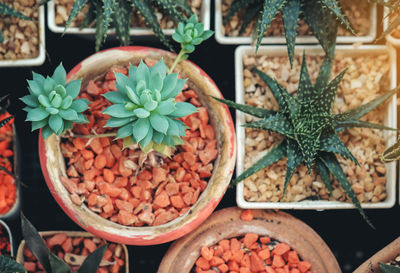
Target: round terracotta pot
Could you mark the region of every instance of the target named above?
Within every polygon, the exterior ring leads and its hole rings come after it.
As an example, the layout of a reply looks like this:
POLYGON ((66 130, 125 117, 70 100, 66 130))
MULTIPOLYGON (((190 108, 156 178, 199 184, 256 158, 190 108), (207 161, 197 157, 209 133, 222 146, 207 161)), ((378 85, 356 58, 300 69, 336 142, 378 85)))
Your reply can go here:
POLYGON ((255 233, 263 236, 267 236, 291 246, 299 254, 302 259, 312 263, 311 272, 316 273, 339 273, 341 270, 334 256, 328 247, 318 234, 306 224, 286 213, 280 211, 260 210, 253 210, 254 219, 250 222, 242 221, 240 217, 242 210, 233 206, 232 208, 223 209, 216 212, 196 230, 177 241, 171 246, 161 262, 158 273, 189 273, 200 255, 200 251, 203 246, 210 246, 215 245, 222 240, 245 235, 247 233, 255 233))
MULTIPOLYGON (((44 238, 50 236, 52 236, 59 233, 63 233, 67 234, 68 237, 77 237, 92 238, 95 236, 87 232, 75 231, 47 231, 45 232, 39 232, 40 235, 44 238)), ((21 264, 25 263, 24 262, 24 256, 23 252, 25 248, 26 242, 25 244, 25 240, 22 240, 18 248, 17 252, 16 261, 21 264)), ((121 244, 123 250, 125 255, 125 268, 124 272, 129 273, 129 256, 127 247, 125 245, 121 244)))
MULTIPOLYGON (((89 232, 109 241, 132 245, 149 245, 165 243, 181 237, 193 230, 203 222, 213 211, 226 191, 233 173, 235 163, 236 151, 234 125, 228 108, 210 97, 213 96, 222 98, 222 95, 215 84, 206 73, 190 61, 184 61, 179 64, 176 69, 183 78, 189 78, 188 84, 196 90, 202 103, 208 110, 211 124, 216 134, 218 157, 215 162, 212 176, 209 181, 207 187, 201 194, 198 200, 187 213, 170 222, 163 225, 151 227, 129 227, 118 224, 105 219, 88 209, 86 205, 77 206, 71 201, 67 191, 60 181, 60 177, 66 174, 65 162, 60 149, 60 138, 53 135, 45 141, 39 133, 39 153, 42 171, 49 189, 58 203, 73 221, 89 232)), ((82 78, 82 85, 86 86, 89 80, 108 71, 112 65, 127 65, 131 63, 136 63, 145 58, 151 58, 157 60, 163 58, 165 63, 170 66, 177 55, 163 50, 144 47, 119 47, 94 54, 80 63, 68 73, 67 80, 82 78)))
POLYGON ((13 258, 14 256, 14 243, 11 231, 7 224, 4 221, 0 220, 0 226, 3 226, 8 235, 8 239, 10 244, 10 254, 13 258))
POLYGON ((398 238, 381 250, 374 255, 366 261, 352 273, 368 273, 372 272, 376 273, 380 273, 381 271, 379 268, 379 263, 385 263, 389 262, 394 259, 399 255, 400 255, 400 237, 398 237, 398 238))

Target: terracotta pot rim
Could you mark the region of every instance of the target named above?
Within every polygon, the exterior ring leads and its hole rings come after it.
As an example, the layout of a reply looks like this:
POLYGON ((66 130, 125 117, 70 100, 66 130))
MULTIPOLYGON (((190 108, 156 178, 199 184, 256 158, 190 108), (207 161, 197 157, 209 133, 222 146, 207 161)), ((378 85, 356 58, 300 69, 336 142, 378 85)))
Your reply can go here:
MULTIPOLYGON (((228 187, 233 171, 236 153, 235 136, 233 122, 229 110, 225 105, 217 104, 209 99, 208 104, 212 105, 213 114, 218 122, 216 130, 221 127, 225 127, 220 137, 220 152, 215 165, 213 175, 209 180, 212 181, 202 193, 197 203, 191 206, 189 212, 161 226, 127 227, 110 221, 89 210, 85 205, 79 206, 67 204, 62 192, 56 187, 49 173, 48 162, 49 157, 47 148, 53 140, 49 141, 53 136, 45 141, 39 133, 39 152, 42 170, 47 184, 53 196, 68 216, 84 229, 104 239, 115 242, 138 245, 147 245, 164 243, 180 237, 189 232, 200 224, 210 215, 217 205, 228 187), (214 175, 220 189, 218 193, 212 196, 209 194, 203 198, 204 202, 199 203, 200 199, 214 181, 214 175), (91 226, 84 215, 96 219, 91 226), (199 210, 195 218, 192 214, 192 210, 199 210), (218 172, 224 172, 224 178, 218 172), (154 234, 161 231, 162 235, 154 234)), ((162 50, 146 47, 129 46, 107 49, 95 54, 83 60, 68 73, 67 79, 80 78, 92 70, 93 63, 115 55, 121 59, 115 60, 107 60, 106 66, 110 67, 109 62, 122 63, 130 62, 134 58, 152 57, 157 58, 163 57, 166 62, 170 61, 176 54, 162 50)), ((216 85, 206 73, 190 61, 185 61, 176 66, 179 70, 191 79, 201 92, 207 92, 203 95, 223 96, 216 85)), ((216 137, 218 142, 218 134, 216 137)))
POLYGON ((10 244, 10 254, 13 258, 14 256, 14 247, 13 242, 14 244, 13 237, 11 231, 9 227, 4 221, 0 219, 0 225, 3 226, 7 233, 9 242, 10 244))

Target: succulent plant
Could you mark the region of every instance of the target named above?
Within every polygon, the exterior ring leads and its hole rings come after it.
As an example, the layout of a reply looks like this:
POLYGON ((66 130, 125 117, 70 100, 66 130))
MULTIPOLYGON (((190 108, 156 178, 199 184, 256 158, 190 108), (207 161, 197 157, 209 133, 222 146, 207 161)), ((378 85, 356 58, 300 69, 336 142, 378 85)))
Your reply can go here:
MULTIPOLYGON (((25 216, 21 213, 22 232, 27 246, 32 253, 42 265, 46 273, 72 273, 72 272, 68 265, 56 255, 51 252, 42 238, 33 225, 27 220, 25 216)), ((87 257, 83 262, 80 268, 76 273, 95 273, 97 270, 108 246, 109 245, 105 244, 97 249, 89 255, 87 257)))
POLYGON ((46 78, 39 74, 33 72, 33 80, 28 80, 30 94, 20 98, 27 106, 23 109, 28 112, 26 121, 32 121, 32 131, 38 129, 42 128, 42 136, 46 139, 53 134, 59 135, 66 130, 71 129, 74 123, 88 123, 86 116, 82 112, 88 109, 89 100, 83 99, 76 99, 80 91, 81 84, 81 80, 76 80, 66 83, 66 72, 61 63, 56 69, 51 77, 47 76, 46 78))
POLYGON ((379 267, 382 273, 400 273, 400 267, 392 266, 394 265, 389 265, 381 263, 379 263, 379 267))
MULTIPOLYGON (((0 2, 0 15, 8 16, 18 18, 25 20, 30 20, 32 19, 28 17, 16 10, 12 7, 7 5, 7 4, 0 2)), ((0 43, 4 42, 4 36, 2 31, 0 29, 0 43)))
POLYGON ((20 264, 18 263, 13 259, 9 257, 2 255, 0 255, 0 272, 3 273, 25 272, 26 272, 25 268, 20 264))
POLYGON ((336 41, 336 35, 339 21, 349 29, 352 30, 346 16, 342 14, 339 2, 336 0, 234 0, 231 5, 224 20, 225 25, 229 22, 235 14, 241 10, 246 9, 246 12, 243 18, 243 23, 239 32, 242 33, 254 17, 258 16, 258 20, 254 32, 254 38, 257 39, 256 44, 256 52, 261 42, 265 33, 276 16, 280 11, 282 15, 289 56, 291 64, 293 63, 294 51, 298 25, 298 19, 300 15, 303 15, 313 33, 325 51, 328 55, 333 54, 334 48, 336 41))
POLYGON ((186 127, 183 122, 177 119, 193 113, 197 111, 196 107, 189 103, 183 102, 176 102, 175 98, 182 90, 187 80, 179 79, 177 73, 166 75, 167 67, 162 59, 153 66, 149 68, 142 60, 138 67, 130 65, 129 70, 129 77, 119 73, 115 73, 117 91, 110 91, 103 96, 113 104, 104 110, 103 113, 111 116, 105 127, 113 127, 119 128, 117 135, 117 139, 124 139, 125 146, 134 143, 139 143, 141 148, 145 153, 153 149, 164 154, 169 154, 165 147, 171 147, 183 143, 181 136, 185 136, 185 131, 186 127))
POLYGON ((169 16, 174 22, 186 21, 193 13, 186 0, 102 0, 75 0, 74 4, 66 24, 65 29, 69 27, 73 20, 86 5, 89 5, 88 11, 86 12, 84 21, 82 23, 81 28, 86 27, 95 21, 96 29, 96 51, 99 50, 107 35, 109 28, 114 26, 117 37, 122 45, 127 45, 131 42, 129 33, 131 21, 132 8, 134 8, 143 18, 147 26, 150 27, 161 42, 172 50, 172 46, 164 34, 156 16, 156 9, 169 16))
POLYGON ((358 164, 358 162, 339 137, 338 133, 348 128, 359 127, 388 130, 396 130, 385 126, 360 120, 365 115, 395 94, 397 90, 393 90, 359 107, 340 114, 332 114, 331 109, 334 102, 339 84, 346 71, 343 71, 329 83, 332 64, 331 57, 325 57, 315 84, 312 84, 305 59, 305 54, 303 57, 297 96, 291 96, 278 82, 259 70, 255 69, 256 74, 268 85, 281 110, 276 111, 239 104, 226 100, 216 99, 235 109, 259 118, 259 120, 247 124, 243 127, 267 130, 278 133, 284 136, 284 140, 275 146, 257 162, 246 170, 231 183, 236 184, 251 175, 287 156, 286 176, 284 183, 283 196, 294 172, 303 161, 309 171, 314 164, 327 189, 332 193, 330 173, 334 177, 367 222, 372 225, 363 210, 335 154, 337 154, 358 164))

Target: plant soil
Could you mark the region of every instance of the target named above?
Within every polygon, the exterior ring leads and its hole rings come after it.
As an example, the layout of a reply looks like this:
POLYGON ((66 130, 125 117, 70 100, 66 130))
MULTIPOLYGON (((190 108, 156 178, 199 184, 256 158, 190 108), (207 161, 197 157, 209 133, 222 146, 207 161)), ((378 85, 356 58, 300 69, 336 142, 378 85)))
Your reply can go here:
MULTIPOLYGON (((348 160, 339 157, 340 162, 360 202, 379 202, 386 199, 386 170, 384 164, 380 162, 379 155, 385 150, 385 139, 382 131, 362 128, 352 128, 340 134, 342 140, 360 163, 361 167, 348 160)), ((389 57, 385 55, 375 55, 352 57, 337 52, 332 70, 332 78, 348 67, 348 69, 338 89, 338 94, 333 107, 333 113, 339 113, 354 108, 375 98, 389 89, 389 57)), ((297 89, 300 71, 301 58, 296 56, 292 71, 287 57, 250 56, 244 56, 244 74, 245 104, 272 109, 277 109, 277 104, 271 93, 266 86, 250 69, 255 66, 272 77, 277 79, 279 83, 291 93, 295 94, 297 89)), ((326 200, 349 201, 347 196, 337 182, 333 182, 333 194, 330 196, 321 179, 313 170, 309 176, 306 166, 300 165, 291 180, 283 200, 287 202, 295 202, 307 199, 317 200, 321 199, 326 200)), ((244 196, 247 201, 262 202, 277 202, 281 199, 286 169, 286 159, 283 159, 248 178, 244 183, 244 196)), ((270 132, 246 128, 244 169, 248 168, 264 155, 281 140, 281 136, 270 132)), ((308 67, 312 80, 316 79, 323 57, 311 56, 306 56, 308 67)), ((386 114, 384 106, 380 107, 367 115, 363 120, 376 123, 382 123, 386 114)), ((252 122, 254 118, 246 115, 246 122, 252 122)))
POLYGON ((39 47, 40 43, 39 30, 39 26, 38 22, 39 18, 39 9, 35 0, 4 0, 3 2, 13 7, 20 12, 33 19, 29 21, 7 16, 0 16, 0 28, 3 32, 4 36, 4 42, 0 44, 0 60, 32 59, 39 55, 39 47))
MULTIPOLYGON (((351 0, 353 1, 340 0, 340 2, 342 9, 346 15, 357 36, 364 36, 369 33, 371 24, 370 19, 370 7, 366 0, 351 0)), ((243 10, 233 17, 231 21, 221 28, 224 36, 252 36, 256 22, 256 18, 248 25, 243 33, 239 35, 239 31, 242 25, 243 15, 247 11, 243 10)), ((272 22, 270 28, 267 29, 265 36, 283 36, 284 34, 283 24, 281 15, 279 14, 277 18, 272 22)), ((298 36, 307 35, 311 35, 311 31, 303 19, 300 19, 298 25, 298 36)), ((222 10, 223 16, 224 18, 233 0, 222 0, 222 10)), ((353 34, 343 26, 339 26, 338 36, 353 36, 353 34)))
MULTIPOLYGON (((64 26, 68 19, 69 15, 74 3, 74 0, 55 0, 55 21, 56 25, 60 26, 64 26)), ((161 12, 157 12, 156 15, 160 24, 163 29, 170 29, 175 27, 176 25, 173 20, 161 12)), ((146 28, 145 22, 141 16, 133 9, 131 20, 131 27, 137 27, 146 28)), ((87 12, 87 7, 85 7, 72 22, 71 26, 79 27, 85 17, 85 13, 87 12)), ((187 0, 190 5, 195 13, 199 16, 201 8, 202 0, 187 0)))
MULTIPOLYGON (((89 139, 76 137, 70 138, 61 144, 62 152, 67 161, 67 177, 62 177, 61 181, 70 193, 72 201, 78 205, 86 204, 93 211, 97 213, 102 217, 126 226, 162 225, 186 213, 197 200, 206 187, 214 167, 213 163, 218 154, 214 130, 209 122, 207 110, 202 106, 195 91, 185 85, 183 92, 176 97, 176 101, 187 101, 198 107, 198 112, 181 119, 188 127, 183 145, 178 146, 171 158, 165 158, 156 153, 150 153, 147 157, 136 144, 122 151, 122 140, 114 141, 114 137, 89 139)), ((114 67, 106 74, 94 80, 89 81, 88 85, 81 91, 80 97, 90 99, 90 108, 86 113, 90 124, 77 125, 73 128, 73 132, 78 135, 101 134, 115 131, 104 128, 108 117, 101 112, 111 104, 101 95, 109 91, 116 90, 114 72, 128 74, 128 69, 123 67, 114 67)), ((146 65, 153 65, 156 61, 149 59, 145 59, 146 65)))
MULTIPOLYGON (((65 257, 66 254, 73 254, 81 256, 87 256, 98 248, 105 244, 105 241, 96 237, 79 237, 69 236, 64 233, 57 233, 55 235, 44 237, 45 243, 53 253, 66 262, 65 257)), ((103 257, 102 261, 106 261, 110 263, 109 265, 100 266, 96 273, 125 273, 125 253, 121 245, 110 243, 103 257)), ((23 251, 24 259, 24 266, 27 272, 45 273, 40 263, 28 248, 25 246, 23 251)), ((72 265, 67 263, 74 272, 81 266, 79 265, 72 265)))
MULTIPOLYGON (((4 171, 0 171, 0 215, 6 214, 13 206, 15 202, 16 198, 16 188, 15 179, 4 171)), ((11 172, 13 171, 12 165, 13 157, 14 153, 12 149, 13 137, 13 128, 11 124, 13 124, 13 120, 12 120, 0 129, 0 165, 6 169, 11 172)), ((0 120, 1 120, 11 115, 7 113, 0 115, 0 120)))
POLYGON ((4 255, 9 256, 11 255, 11 247, 9 239, 10 234, 9 236, 8 232, 4 226, 0 224, 0 255, 4 255))

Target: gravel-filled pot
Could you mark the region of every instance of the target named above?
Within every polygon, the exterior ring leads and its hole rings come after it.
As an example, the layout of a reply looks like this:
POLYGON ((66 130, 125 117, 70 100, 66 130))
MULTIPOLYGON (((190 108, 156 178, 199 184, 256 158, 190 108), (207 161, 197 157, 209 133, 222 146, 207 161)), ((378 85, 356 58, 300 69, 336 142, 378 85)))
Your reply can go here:
MULTIPOLYGON (((286 194, 281 200, 287 161, 281 160, 250 177, 237 187, 237 202, 239 207, 246 208, 309 209, 347 209, 354 208, 337 182, 333 182, 333 191, 331 197, 320 179, 313 171, 308 175, 305 166, 300 166, 289 184, 286 194)), ((380 161, 380 154, 396 140, 396 134, 391 131, 382 131, 356 128, 344 131, 340 136, 355 156, 361 162, 361 166, 356 166, 345 160, 339 160, 363 208, 389 208, 394 205, 396 197, 396 165, 392 163, 384 164, 380 161)), ((385 46, 337 46, 335 59, 332 70, 332 77, 347 67, 348 69, 339 87, 337 96, 333 106, 333 113, 343 112, 352 109, 377 97, 380 93, 396 87, 396 52, 385 46)), ((286 48, 275 46, 259 48, 258 55, 254 55, 254 47, 242 46, 236 50, 236 102, 270 109, 276 106, 271 94, 262 83, 250 70, 255 66, 276 79, 291 93, 296 92, 300 59, 304 49, 312 81, 317 75, 318 68, 322 62, 323 51, 317 46, 305 46, 296 48, 296 60, 291 70, 286 55, 286 48)), ((238 154, 237 161, 237 176, 271 148, 279 139, 276 135, 242 127, 241 125, 252 120, 241 113, 237 113, 238 154)), ((396 129, 397 123, 396 97, 392 97, 388 102, 366 116, 367 121, 382 123, 396 129)))
MULTIPOLYGON (((267 246, 271 248, 277 244, 281 243, 285 244, 298 254, 299 260, 306 260, 312 265, 308 272, 316 272, 320 273, 329 272, 336 273, 341 272, 340 268, 334 256, 327 245, 315 231, 303 222, 284 212, 280 212, 261 210, 254 210, 251 212, 253 216, 252 219, 245 219, 242 213, 248 213, 238 208, 233 207, 217 211, 198 228, 189 234, 177 241, 171 246, 161 262, 158 273, 173 273, 177 272, 184 273, 196 272, 191 269, 199 264, 198 259, 205 256, 204 246, 210 249, 215 254, 220 246, 225 247, 223 243, 232 238, 238 238, 250 233, 259 237, 267 246)), ((254 264, 252 254, 244 240, 237 251, 249 252, 251 264, 254 264)), ((275 272, 269 270, 271 262, 266 258, 260 267, 265 267, 266 272, 275 272)), ((221 256, 225 261, 228 259, 224 254, 230 251, 223 251, 221 256)), ((210 264, 213 264, 221 258, 215 258, 210 260, 210 264)), ((258 257, 267 257, 258 252, 258 257)), ((259 270, 253 270, 250 272, 259 272, 259 270)), ((211 265, 211 269, 218 267, 211 265)), ((233 266, 233 262, 228 265, 233 266)), ((274 250, 270 253, 273 254, 274 250)))
MULTIPOLYGON (((350 44, 359 42, 363 43, 375 41, 377 29, 377 8, 375 4, 370 4, 368 14, 364 19, 359 15, 363 13, 362 5, 367 5, 366 1, 358 0, 365 3, 356 4, 346 12, 352 23, 364 28, 369 25, 368 29, 362 30, 355 36, 353 35, 343 27, 340 28, 337 39, 337 44, 350 44), (358 15, 354 15, 355 11, 358 15)), ((222 44, 252 44, 252 35, 255 23, 255 21, 248 26, 243 34, 238 35, 239 29, 242 24, 241 15, 235 23, 228 22, 228 24, 235 34, 228 34, 223 24, 223 18, 226 11, 223 6, 228 2, 233 2, 230 0, 215 0, 215 35, 218 42, 222 44)), ((282 20, 274 20, 270 28, 267 32, 267 36, 262 39, 262 44, 286 44, 286 41, 282 31, 282 20)), ((296 43, 301 44, 313 44, 317 43, 317 38, 303 33, 311 34, 303 20, 300 21, 298 31, 299 35, 296 39, 296 43)), ((342 0, 343 4, 346 0, 342 0)), ((353 1, 348 1, 347 2, 352 3, 353 1)))
MULTIPOLYGON (((182 78, 188 78, 187 85, 190 92, 183 94, 191 96, 197 94, 191 101, 202 105, 202 112, 208 115, 209 119, 207 127, 213 132, 213 141, 203 142, 203 146, 210 143, 215 146, 215 160, 202 169, 194 170, 202 179, 195 192, 191 187, 196 179, 181 181, 186 177, 184 168, 189 168, 188 161, 196 165, 200 164, 198 157, 203 161, 199 151, 199 157, 186 156, 184 152, 178 149, 187 149, 184 145, 176 150, 182 152, 183 156, 175 153, 171 160, 179 156, 183 167, 170 167, 171 173, 154 168, 149 171, 144 170, 137 175, 127 168, 135 168, 135 164, 117 159, 118 167, 121 174, 127 172, 132 184, 127 185, 127 180, 122 177, 113 183, 107 183, 100 187, 106 187, 115 189, 116 184, 123 184, 125 188, 120 190, 119 197, 128 194, 124 200, 134 203, 134 214, 139 217, 139 221, 126 222, 122 215, 116 215, 105 207, 98 207, 100 199, 107 202, 104 198, 108 196, 116 197, 109 191, 100 190, 103 194, 94 200, 97 205, 94 209, 87 197, 71 193, 67 176, 76 177, 76 172, 81 167, 76 165, 76 169, 70 164, 66 167, 63 151, 73 144, 61 143, 61 138, 54 136, 49 137, 45 142, 41 135, 39 141, 39 153, 43 173, 50 191, 64 211, 80 226, 95 235, 110 241, 135 245, 145 245, 158 244, 174 240, 183 236, 197 227, 210 215, 217 205, 228 187, 233 171, 236 155, 234 125, 228 109, 211 98, 211 96, 223 97, 214 83, 199 67, 188 61, 183 61, 176 68, 182 78), (157 217, 164 214, 175 216, 168 219, 164 218, 157 221, 157 217), (141 200, 139 206, 134 202, 136 197, 141 200), (145 205, 143 200, 150 200, 150 204, 145 205), (180 181, 184 184, 167 184, 180 181), (164 173, 163 178, 159 179, 160 174, 164 173), (211 167, 207 175, 207 166, 211 167), (183 201, 189 205, 184 207, 183 201), (154 208, 154 216, 152 209, 151 203, 154 208), (141 190, 135 186, 142 186, 141 190), (150 221, 148 216, 153 217, 150 221), (141 184, 132 185, 137 182, 141 184)), ((162 58, 167 65, 171 65, 176 55, 162 50, 143 47, 121 47, 100 52, 86 59, 71 70, 67 77, 68 81, 81 77, 83 90, 93 92, 93 80, 107 72, 116 65, 124 67, 130 64, 137 65, 142 59, 147 63, 153 63, 162 58)), ((126 205, 132 209, 131 205, 120 201, 108 205, 112 210, 113 205, 119 208, 126 205)), ((109 182, 110 171, 113 179, 112 171, 115 167, 108 169, 104 168, 104 179, 109 182)), ((93 149, 95 141, 86 144, 92 148, 92 153, 98 153, 98 149, 93 149)), ((83 180, 80 184, 93 184, 83 180)), ((111 148, 114 155, 117 149, 111 148)), ((82 178, 87 178, 88 172, 82 178)), ((74 160, 72 156, 68 162, 74 160)), ((168 158, 163 162, 169 162, 168 158)), ((80 129, 85 130, 84 126, 80 129)))
MULTIPOLYGON (((78 267, 81 265, 83 259, 97 248, 105 244, 104 240, 98 238, 87 232, 71 231, 48 231, 44 232, 39 232, 39 233, 45 241, 50 250, 68 264, 71 268, 78 267)), ((127 247, 122 244, 110 244, 102 262, 100 266, 103 270, 100 272, 109 272, 128 273, 133 271, 129 271, 129 256, 127 247), (118 268, 113 268, 114 265, 118 268)), ((25 239, 20 244, 17 252, 16 261, 24 266, 28 272, 36 272, 37 265, 38 261, 29 250, 26 246, 25 239)))
MULTIPOLYGON (((63 33, 84 35, 95 34, 96 32, 95 28, 91 28, 87 27, 80 29, 78 25, 74 24, 66 30, 64 26, 70 12, 66 10, 63 5, 62 10, 57 12, 57 8, 60 9, 57 4, 56 4, 54 0, 47 3, 47 20, 48 26, 50 30, 56 33, 63 33)), ((210 18, 211 0, 195 0, 193 4, 194 4, 196 9, 199 9, 199 16, 200 20, 204 25, 204 29, 206 30, 210 29, 210 18), (198 8, 199 1, 201 3, 198 8)), ((136 25, 131 27, 130 32, 130 36, 149 36, 154 35, 152 30, 143 27, 144 22, 140 22, 140 26, 136 25)), ((163 32, 167 35, 172 35, 174 30, 173 29, 173 22, 168 20, 164 20, 166 27, 163 32), (167 26, 171 25, 171 27, 167 26)), ((68 3, 69 8, 72 8, 73 1, 68 1, 60 0, 56 2, 63 3, 68 3)), ((78 16, 78 21, 82 21, 82 16, 78 16)))
POLYGON ((0 255, 3 255, 14 256, 14 247, 13 243, 14 243, 11 231, 7 224, 4 221, 0 220, 0 241, 2 248, 0 248, 0 255))
POLYGON ((36 1, 5 1, 6 4, 13 5, 14 8, 32 19, 32 21, 6 17, 2 22, 2 30, 5 36, 4 42, 0 44, 0 67, 34 66, 38 66, 43 64, 45 60, 45 11, 44 6, 37 6, 36 1))
POLYGON ((379 263, 395 265, 399 266, 400 262, 400 238, 398 238, 392 242, 374 255, 357 268, 353 273, 366 273, 373 272, 380 273, 381 271, 379 268, 379 263))

